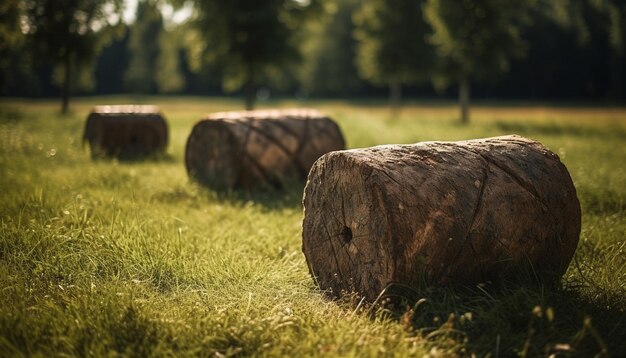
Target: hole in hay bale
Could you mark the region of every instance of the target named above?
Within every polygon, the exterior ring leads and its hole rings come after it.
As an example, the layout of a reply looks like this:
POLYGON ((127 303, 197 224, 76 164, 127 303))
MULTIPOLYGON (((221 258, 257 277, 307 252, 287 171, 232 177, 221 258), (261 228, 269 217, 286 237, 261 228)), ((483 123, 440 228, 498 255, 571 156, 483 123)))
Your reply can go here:
POLYGON ((341 235, 343 239, 346 244, 350 243, 353 237, 352 231, 349 227, 345 226, 344 227, 341 232, 341 235))

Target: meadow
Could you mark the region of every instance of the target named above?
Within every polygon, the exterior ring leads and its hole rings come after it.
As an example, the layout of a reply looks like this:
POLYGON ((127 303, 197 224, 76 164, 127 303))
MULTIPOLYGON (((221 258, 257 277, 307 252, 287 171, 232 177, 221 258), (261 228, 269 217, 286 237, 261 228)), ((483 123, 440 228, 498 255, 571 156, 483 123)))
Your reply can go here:
POLYGON ((96 97, 76 99, 68 116, 59 115, 57 100, 0 99, 0 356, 270 356, 458 356, 523 357, 546 356, 626 356, 626 108, 525 103, 477 103, 469 125, 459 125, 454 102, 410 102, 394 117, 383 101, 281 101, 261 103, 261 108, 303 106, 320 109, 338 122, 350 148, 392 143, 467 139, 515 133, 538 140, 560 156, 573 178, 582 207, 582 232, 575 257, 558 287, 527 284, 480 285, 473 287, 423 287, 411 293, 410 303, 405 310, 388 310, 329 300, 314 285, 301 250, 302 184, 296 183, 282 190, 214 192, 189 180, 183 163, 184 145, 194 123, 208 113, 242 108, 239 99, 179 97, 96 97), (142 103, 159 105, 169 123, 170 143, 165 157, 143 161, 92 160, 81 138, 86 117, 93 104, 142 103))

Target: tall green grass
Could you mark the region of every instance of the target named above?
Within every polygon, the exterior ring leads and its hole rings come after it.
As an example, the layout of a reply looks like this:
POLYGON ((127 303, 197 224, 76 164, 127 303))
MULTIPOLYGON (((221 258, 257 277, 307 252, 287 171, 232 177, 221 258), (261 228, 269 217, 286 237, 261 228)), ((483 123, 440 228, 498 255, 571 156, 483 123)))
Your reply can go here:
POLYGON ((128 355, 137 356, 187 355, 214 356, 410 356, 541 356, 559 353, 565 356, 626 355, 626 109, 617 108, 576 108, 529 105, 477 105, 471 125, 457 125, 455 106, 444 103, 410 103, 393 119, 383 103, 328 101, 303 103, 286 101, 262 104, 269 107, 311 106, 326 112, 339 123, 350 147, 435 140, 456 140, 516 133, 541 141, 560 156, 572 174, 583 210, 583 226, 577 254, 559 287, 505 285, 501 288, 487 285, 464 288, 423 288, 406 295, 406 307, 392 311, 327 300, 311 280, 301 249, 301 184, 295 184, 282 191, 217 193, 189 181, 183 163, 184 144, 194 122, 210 112, 240 109, 239 100, 163 97, 102 97, 78 99, 70 116, 58 116, 56 101, 2 100, 0 108, 0 356, 128 355), (121 162, 114 160, 91 161, 80 137, 89 108, 103 103, 154 103, 162 108, 171 130, 167 158, 155 161, 121 162))

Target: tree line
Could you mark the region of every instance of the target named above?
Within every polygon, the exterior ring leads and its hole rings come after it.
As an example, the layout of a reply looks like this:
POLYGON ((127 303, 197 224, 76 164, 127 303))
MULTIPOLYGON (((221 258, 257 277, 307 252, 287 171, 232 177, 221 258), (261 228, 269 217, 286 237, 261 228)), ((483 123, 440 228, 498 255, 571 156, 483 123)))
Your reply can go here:
POLYGON ((4 0, 0 5, 0 93, 4 96, 62 96, 62 111, 67 111, 70 94, 145 93, 221 94, 226 93, 243 93, 246 108, 253 108, 257 98, 267 97, 269 91, 282 95, 326 97, 378 96, 388 93, 391 107, 398 108, 404 94, 418 97, 459 96, 461 120, 468 121, 470 97, 553 100, 557 99, 622 100, 626 98, 625 44, 626 32, 626 3, 621 0, 278 0, 168 0, 139 0, 134 22, 122 22, 124 2, 119 0, 4 0), (191 7, 191 16, 183 23, 175 23, 163 15, 165 6, 176 9, 191 7))

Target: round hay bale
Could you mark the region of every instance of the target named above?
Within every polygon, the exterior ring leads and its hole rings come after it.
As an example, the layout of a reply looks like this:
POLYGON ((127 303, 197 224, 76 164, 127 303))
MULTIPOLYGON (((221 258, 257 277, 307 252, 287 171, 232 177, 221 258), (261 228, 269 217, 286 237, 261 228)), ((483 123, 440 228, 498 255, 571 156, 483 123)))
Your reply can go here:
POLYGON ((83 140, 88 142, 91 150, 92 158, 105 156, 109 157, 130 158, 145 156, 165 151, 168 140, 168 130, 166 122, 157 106, 135 105, 109 105, 105 106, 96 106, 88 116, 84 131, 83 140))
POLYGON ((188 139, 185 152, 185 163, 189 175, 203 184, 216 189, 248 188, 266 186, 281 187, 286 180, 292 179, 304 181, 310 168, 319 157, 328 152, 345 149, 345 142, 340 130, 335 122, 315 110, 300 109, 288 110, 264 110, 216 113, 197 123, 194 127, 188 139))
POLYGON ((320 287, 336 297, 346 293, 356 293, 372 302, 389 284, 396 283, 409 286, 461 284, 470 285, 491 280, 520 278, 530 268, 532 274, 541 279, 554 280, 563 275, 571 260, 578 243, 581 226, 581 212, 574 185, 566 168, 556 155, 537 142, 516 135, 457 142, 427 142, 410 145, 391 145, 329 153, 318 160, 311 170, 305 190, 302 247, 311 273, 320 287))

